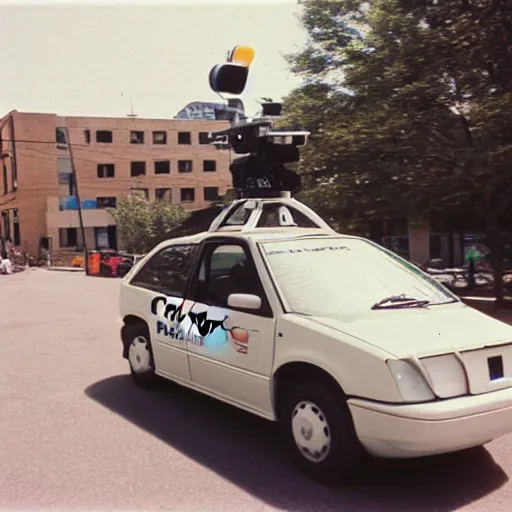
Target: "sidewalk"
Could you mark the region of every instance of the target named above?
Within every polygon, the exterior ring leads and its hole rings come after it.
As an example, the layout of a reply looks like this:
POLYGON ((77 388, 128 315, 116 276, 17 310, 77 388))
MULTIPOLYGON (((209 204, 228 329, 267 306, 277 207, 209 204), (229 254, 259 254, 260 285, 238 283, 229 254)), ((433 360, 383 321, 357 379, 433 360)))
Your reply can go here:
POLYGON ((467 305, 481 312, 499 320, 508 323, 512 325, 512 308, 496 308, 495 303, 495 297, 483 297, 465 296, 460 298, 467 305))

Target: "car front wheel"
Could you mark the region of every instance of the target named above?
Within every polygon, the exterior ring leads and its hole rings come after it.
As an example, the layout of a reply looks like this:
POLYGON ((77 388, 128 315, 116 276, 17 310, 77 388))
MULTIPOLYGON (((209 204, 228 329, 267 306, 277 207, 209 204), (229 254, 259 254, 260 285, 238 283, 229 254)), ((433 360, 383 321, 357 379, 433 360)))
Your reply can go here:
POLYGON ((360 443, 355 432, 351 416, 343 394, 332 386, 321 383, 300 384, 294 387, 287 393, 281 411, 281 420, 289 447, 295 460, 305 473, 316 479, 327 483, 331 483, 346 479, 353 475, 363 461, 365 452, 360 443))
POLYGON ((131 373, 134 380, 137 385, 143 388, 153 388, 158 382, 158 377, 155 372, 155 368, 148 329, 145 325, 139 324, 127 327, 127 342, 129 343, 127 352, 131 373))

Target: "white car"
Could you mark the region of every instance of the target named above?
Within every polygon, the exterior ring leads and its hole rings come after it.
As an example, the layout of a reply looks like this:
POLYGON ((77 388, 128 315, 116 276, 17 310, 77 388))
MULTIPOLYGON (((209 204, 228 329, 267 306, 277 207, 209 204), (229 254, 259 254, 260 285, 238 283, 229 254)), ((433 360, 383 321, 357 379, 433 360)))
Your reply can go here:
POLYGON ((145 387, 164 377, 281 424, 293 453, 301 466, 313 476, 326 480, 350 474, 368 454, 393 458, 425 456, 482 445, 512 431, 512 327, 468 307, 439 283, 411 264, 368 240, 334 233, 313 211, 293 199, 238 201, 222 213, 207 233, 166 241, 147 254, 122 280, 120 305, 124 357, 128 359, 135 382, 145 387))

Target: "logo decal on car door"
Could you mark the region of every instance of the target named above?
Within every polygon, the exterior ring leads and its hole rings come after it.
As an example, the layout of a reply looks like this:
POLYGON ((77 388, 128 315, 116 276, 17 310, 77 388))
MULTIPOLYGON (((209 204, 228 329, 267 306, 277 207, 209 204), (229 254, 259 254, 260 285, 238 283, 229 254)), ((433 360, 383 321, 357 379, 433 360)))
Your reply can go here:
POLYGON ((186 299, 176 299, 164 296, 158 296, 151 301, 151 313, 158 318, 156 325, 156 332, 174 340, 179 340, 203 347, 208 350, 221 350, 229 347, 241 354, 248 354, 249 332, 240 326, 227 327, 227 322, 230 316, 221 310, 222 319, 207 318, 210 308, 198 313, 191 312, 196 303, 192 303, 188 312, 184 314, 186 299))

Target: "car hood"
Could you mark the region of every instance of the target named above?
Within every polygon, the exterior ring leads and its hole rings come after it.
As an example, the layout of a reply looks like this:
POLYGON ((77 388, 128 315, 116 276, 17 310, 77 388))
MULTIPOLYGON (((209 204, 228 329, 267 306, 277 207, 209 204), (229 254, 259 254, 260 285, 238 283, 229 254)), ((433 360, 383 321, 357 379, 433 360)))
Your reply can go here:
POLYGON ((310 321, 359 339, 391 354, 396 357, 416 356, 421 357, 464 350, 470 350, 503 343, 512 342, 512 326, 495 319, 461 303, 457 303, 424 308, 394 309, 371 311, 365 316, 352 319, 327 318, 322 316, 308 317, 310 321))

